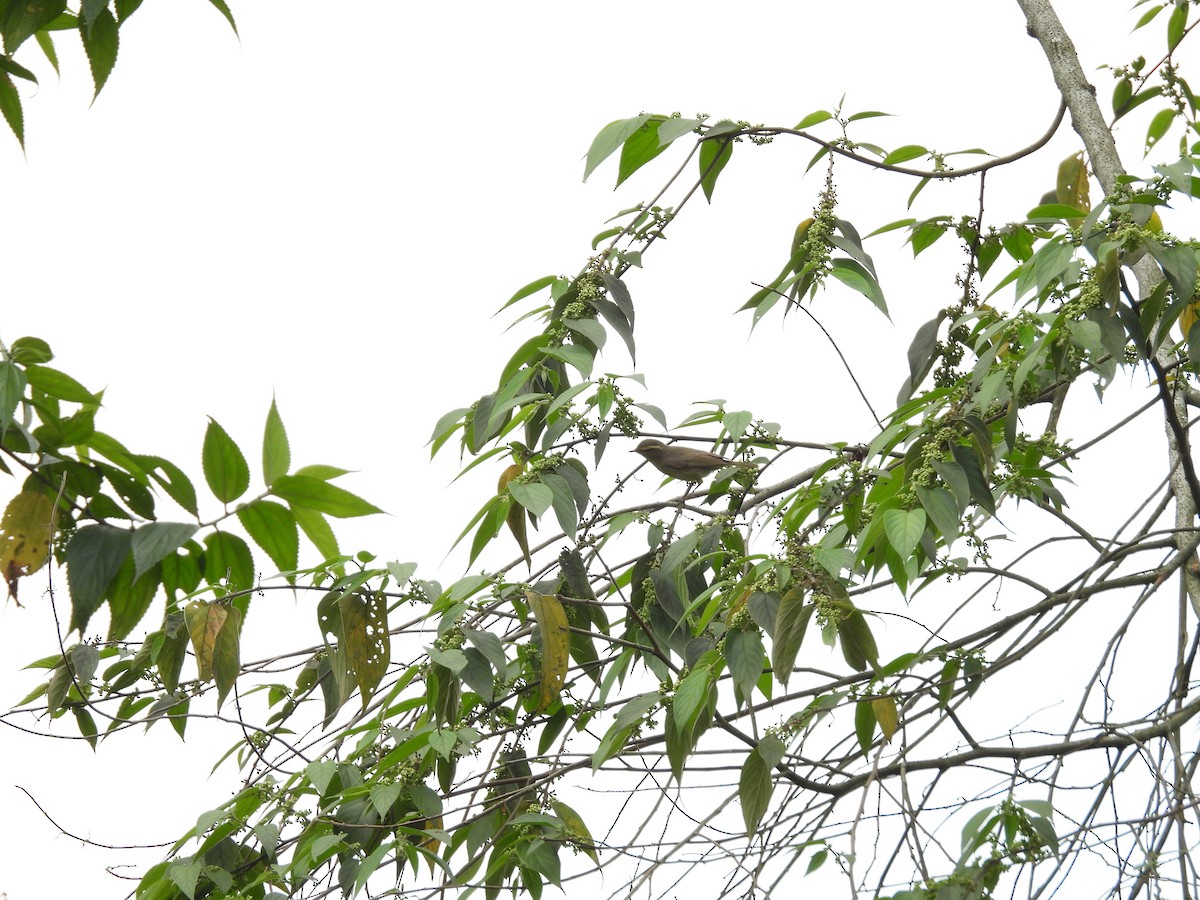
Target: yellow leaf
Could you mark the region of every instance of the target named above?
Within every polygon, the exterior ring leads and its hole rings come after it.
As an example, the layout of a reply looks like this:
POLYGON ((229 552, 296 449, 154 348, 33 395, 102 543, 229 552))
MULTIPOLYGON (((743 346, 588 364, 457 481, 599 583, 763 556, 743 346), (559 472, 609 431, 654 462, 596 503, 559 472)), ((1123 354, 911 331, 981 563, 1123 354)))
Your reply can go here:
POLYGON ((386 672, 390 659, 390 637, 387 625, 387 609, 386 598, 382 593, 356 592, 340 597, 339 605, 343 629, 342 639, 355 680, 360 690, 360 696, 364 708, 386 672))
POLYGON ((40 569, 46 563, 53 533, 54 501, 44 493, 24 491, 11 499, 0 522, 0 570, 6 579, 10 596, 16 601, 18 580, 40 569))
POLYGON ((529 589, 525 592, 541 632, 541 689, 538 709, 544 709, 559 696, 564 682, 569 660, 570 632, 564 608, 555 595, 543 595, 529 589))
MULTIPOLYGON (((1091 208, 1087 168, 1084 159, 1084 155, 1081 151, 1061 161, 1058 171, 1056 197, 1058 202, 1082 210, 1087 210, 1091 208)), ((1073 220, 1073 224, 1078 224, 1079 220, 1073 220)))
POLYGON ((217 639, 228 617, 227 607, 197 600, 189 603, 185 610, 185 620, 197 661, 200 682, 207 682, 213 678, 213 662, 217 639))
MULTIPOLYGON (((517 542, 528 565, 531 565, 531 557, 528 545, 526 523, 526 515, 524 507, 510 498, 510 505, 506 519, 509 528, 517 542)), ((521 461, 506 468, 500 476, 497 493, 502 496, 506 493, 510 482, 523 473, 524 465, 521 461)))
POLYGON ((1182 339, 1186 341, 1193 325, 1195 324, 1200 313, 1200 302, 1194 296, 1192 302, 1187 305, 1181 313, 1178 320, 1179 328, 1181 333, 1182 339))
POLYGON ((890 696, 883 696, 871 700, 871 707, 886 741, 890 741, 898 729, 898 712, 894 697, 890 696))

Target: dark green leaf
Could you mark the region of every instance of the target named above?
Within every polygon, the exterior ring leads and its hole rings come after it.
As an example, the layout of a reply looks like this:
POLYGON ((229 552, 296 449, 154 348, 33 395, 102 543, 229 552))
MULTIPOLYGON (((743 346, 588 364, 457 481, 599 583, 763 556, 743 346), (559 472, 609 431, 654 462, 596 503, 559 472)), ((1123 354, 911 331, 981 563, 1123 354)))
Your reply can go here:
POLYGON ((982 508, 991 515, 995 515, 995 503, 979 463, 979 459, 975 450, 970 447, 955 444, 951 449, 955 460, 965 474, 970 488, 971 497, 982 508))
POLYGON ((701 185, 706 198, 710 203, 716 180, 730 159, 733 148, 732 138, 723 140, 705 140, 701 145, 699 155, 699 168, 701 179, 701 185))
POLYGON ((98 96, 115 64, 119 48, 118 23, 106 6, 98 12, 90 25, 82 16, 78 25, 92 73, 95 87, 94 96, 98 96))
POLYGON ((218 532, 205 538, 204 575, 206 581, 211 585, 226 584, 231 591, 247 591, 254 585, 255 573, 252 555, 245 541, 236 535, 225 532, 218 532))
POLYGON ((552 490, 552 506, 559 524, 563 531, 570 539, 574 540, 578 523, 578 513, 571 488, 566 479, 554 472, 545 472, 540 475, 542 484, 552 490))
POLYGON ((135 565, 134 578, 138 578, 168 555, 190 540, 197 530, 197 526, 186 523, 153 522, 139 527, 133 533, 131 541, 132 558, 135 565))
POLYGON ((67 577, 72 604, 71 629, 83 632, 92 615, 98 608, 110 583, 130 553, 131 532, 104 524, 84 526, 75 533, 66 549, 67 577))
POLYGON ((760 636, 757 630, 744 631, 736 628, 725 635, 725 654, 730 670, 743 702, 748 702, 755 684, 762 674, 765 660, 765 650, 760 636))
POLYGON ((838 622, 837 630, 844 658, 855 671, 863 671, 869 666, 878 667, 878 652, 874 638, 862 613, 855 609, 838 622))
POLYGON ((110 584, 106 592, 110 613, 108 637, 109 641, 124 640, 141 621, 152 602, 161 582, 161 570, 155 566, 135 579, 133 557, 127 556, 119 571, 110 584))
POLYGON ((869 700, 859 700, 855 706, 855 731, 860 747, 864 754, 868 753, 872 743, 876 721, 876 715, 869 700))
POLYGON ((796 657, 815 606, 805 603, 805 592, 800 588, 793 588, 783 595, 780 601, 773 631, 772 665, 775 677, 781 685, 786 685, 792 673, 796 657))
POLYGON ((65 11, 66 5, 65 0, 11 0, 0 5, 0 34, 2 34, 6 53, 11 56, 26 39, 40 30, 65 11))

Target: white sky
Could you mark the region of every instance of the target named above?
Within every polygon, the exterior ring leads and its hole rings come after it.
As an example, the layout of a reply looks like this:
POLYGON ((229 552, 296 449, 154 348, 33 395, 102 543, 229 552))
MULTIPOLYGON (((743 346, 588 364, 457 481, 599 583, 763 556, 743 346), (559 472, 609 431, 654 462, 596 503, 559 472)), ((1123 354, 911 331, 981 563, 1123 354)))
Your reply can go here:
MULTIPOLYGON (((32 334, 50 341, 61 368, 107 394, 100 427, 138 452, 163 454, 186 468, 200 488, 199 449, 208 415, 218 418, 257 468, 263 419, 274 392, 291 438, 294 463, 328 462, 361 471, 341 482, 391 513, 341 529, 344 547, 422 563, 418 576, 455 580, 465 559, 441 563, 453 538, 494 488, 495 466, 447 488, 456 470, 449 455, 430 464, 425 442, 437 417, 491 389, 499 367, 528 331, 502 334, 511 318, 490 316, 518 287, 546 273, 575 274, 608 216, 647 197, 667 170, 665 162, 613 193, 615 159, 582 185, 582 154, 604 123, 644 111, 709 114, 786 126, 846 95, 847 110, 885 109, 898 117, 869 121, 857 136, 881 144, 1010 152, 1042 134, 1058 105, 1046 66, 1014 3, 836 4, 728 3, 359 3, 341 6, 261 0, 234 4, 241 40, 205 2, 148 3, 122 32, 121 58, 92 109, 86 61, 71 37, 60 40, 61 82, 41 64, 42 87, 26 94, 27 152, 2 138, 4 295, 0 340, 32 334)), ((709 208, 691 208, 628 280, 638 312, 639 369, 673 423, 687 416, 690 401, 717 397, 787 424, 793 439, 869 440, 869 421, 822 336, 797 316, 781 332, 773 315, 748 342, 748 318, 733 315, 758 281, 778 272, 795 223, 808 216, 822 183, 823 165, 804 176, 810 145, 782 140, 767 148, 739 145, 709 208)), ((123 851, 98 852, 57 834, 13 785, 28 788, 64 828, 98 841, 124 845, 171 840, 230 792, 231 770, 205 780, 208 767, 235 736, 181 743, 161 725, 146 740, 130 733, 99 748, 1 731, 0 889, 11 900, 61 896, 74 887, 99 900, 124 896, 131 886, 104 875, 104 865, 147 859, 123 851)), ((897 326, 845 289, 830 291, 813 308, 837 339, 883 414, 894 394, 912 329, 956 294, 942 261, 955 251, 951 237, 914 266, 897 233, 870 241, 897 326)), ((1112 80, 1096 68, 1161 46, 1157 27, 1129 38, 1125 0, 1060 0, 1059 10, 1104 101, 1112 80)), ((3 703, 15 703, 37 680, 19 667, 56 647, 48 606, 32 578, 21 594, 28 608, 0 610, 3 703)), ((1079 147, 1067 125, 1035 164, 997 175, 990 223, 1019 217, 1053 186, 1053 165, 1079 147)), ((908 185, 844 165, 839 170, 843 214, 864 232, 903 216, 908 185)), ((972 183, 927 188, 913 215, 959 212, 972 183)), ((310 604, 279 596, 278 627, 313 630, 310 604)), ((630 363, 614 339, 600 368, 627 373, 630 363)), ((1138 147, 1145 123, 1133 117, 1125 140, 1138 147)))

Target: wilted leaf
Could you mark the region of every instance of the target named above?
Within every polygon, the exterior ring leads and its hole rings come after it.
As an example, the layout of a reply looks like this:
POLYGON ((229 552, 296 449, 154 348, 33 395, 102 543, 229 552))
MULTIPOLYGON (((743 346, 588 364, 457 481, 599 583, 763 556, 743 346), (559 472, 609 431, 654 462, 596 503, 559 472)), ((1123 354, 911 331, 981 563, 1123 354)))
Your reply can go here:
POLYGON ((541 631, 541 681, 539 709, 544 709, 559 696, 564 682, 569 660, 570 638, 569 626, 563 606, 556 596, 540 594, 526 589, 525 594, 541 631))
POLYGON ((886 741, 890 741, 899 727, 898 712, 895 698, 890 695, 876 698, 871 701, 872 710, 886 741))
POLYGON ((188 604, 184 613, 188 631, 197 663, 200 682, 206 682, 212 679, 214 655, 218 636, 225 625, 229 614, 229 608, 224 605, 197 600, 188 604))
POLYGON ((371 696, 385 674, 390 660, 390 637, 387 624, 387 598, 382 592, 353 592, 342 597, 339 601, 342 625, 342 645, 346 650, 351 669, 360 691, 363 708, 367 706, 371 696))
POLYGON ((38 492, 23 491, 11 499, 0 522, 0 569, 7 583, 10 596, 16 600, 19 579, 40 569, 48 558, 51 539, 53 534, 54 502, 48 495, 38 492))

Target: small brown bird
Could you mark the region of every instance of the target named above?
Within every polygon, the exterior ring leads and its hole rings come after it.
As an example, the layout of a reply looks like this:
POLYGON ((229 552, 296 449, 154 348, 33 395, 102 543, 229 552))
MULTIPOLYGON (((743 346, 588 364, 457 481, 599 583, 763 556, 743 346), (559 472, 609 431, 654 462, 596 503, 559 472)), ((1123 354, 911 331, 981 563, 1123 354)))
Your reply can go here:
POLYGON ((706 451, 674 445, 669 446, 656 439, 645 439, 632 451, 642 456, 661 472, 671 477, 691 483, 698 483, 713 472, 728 466, 755 467, 753 462, 731 460, 706 451))

